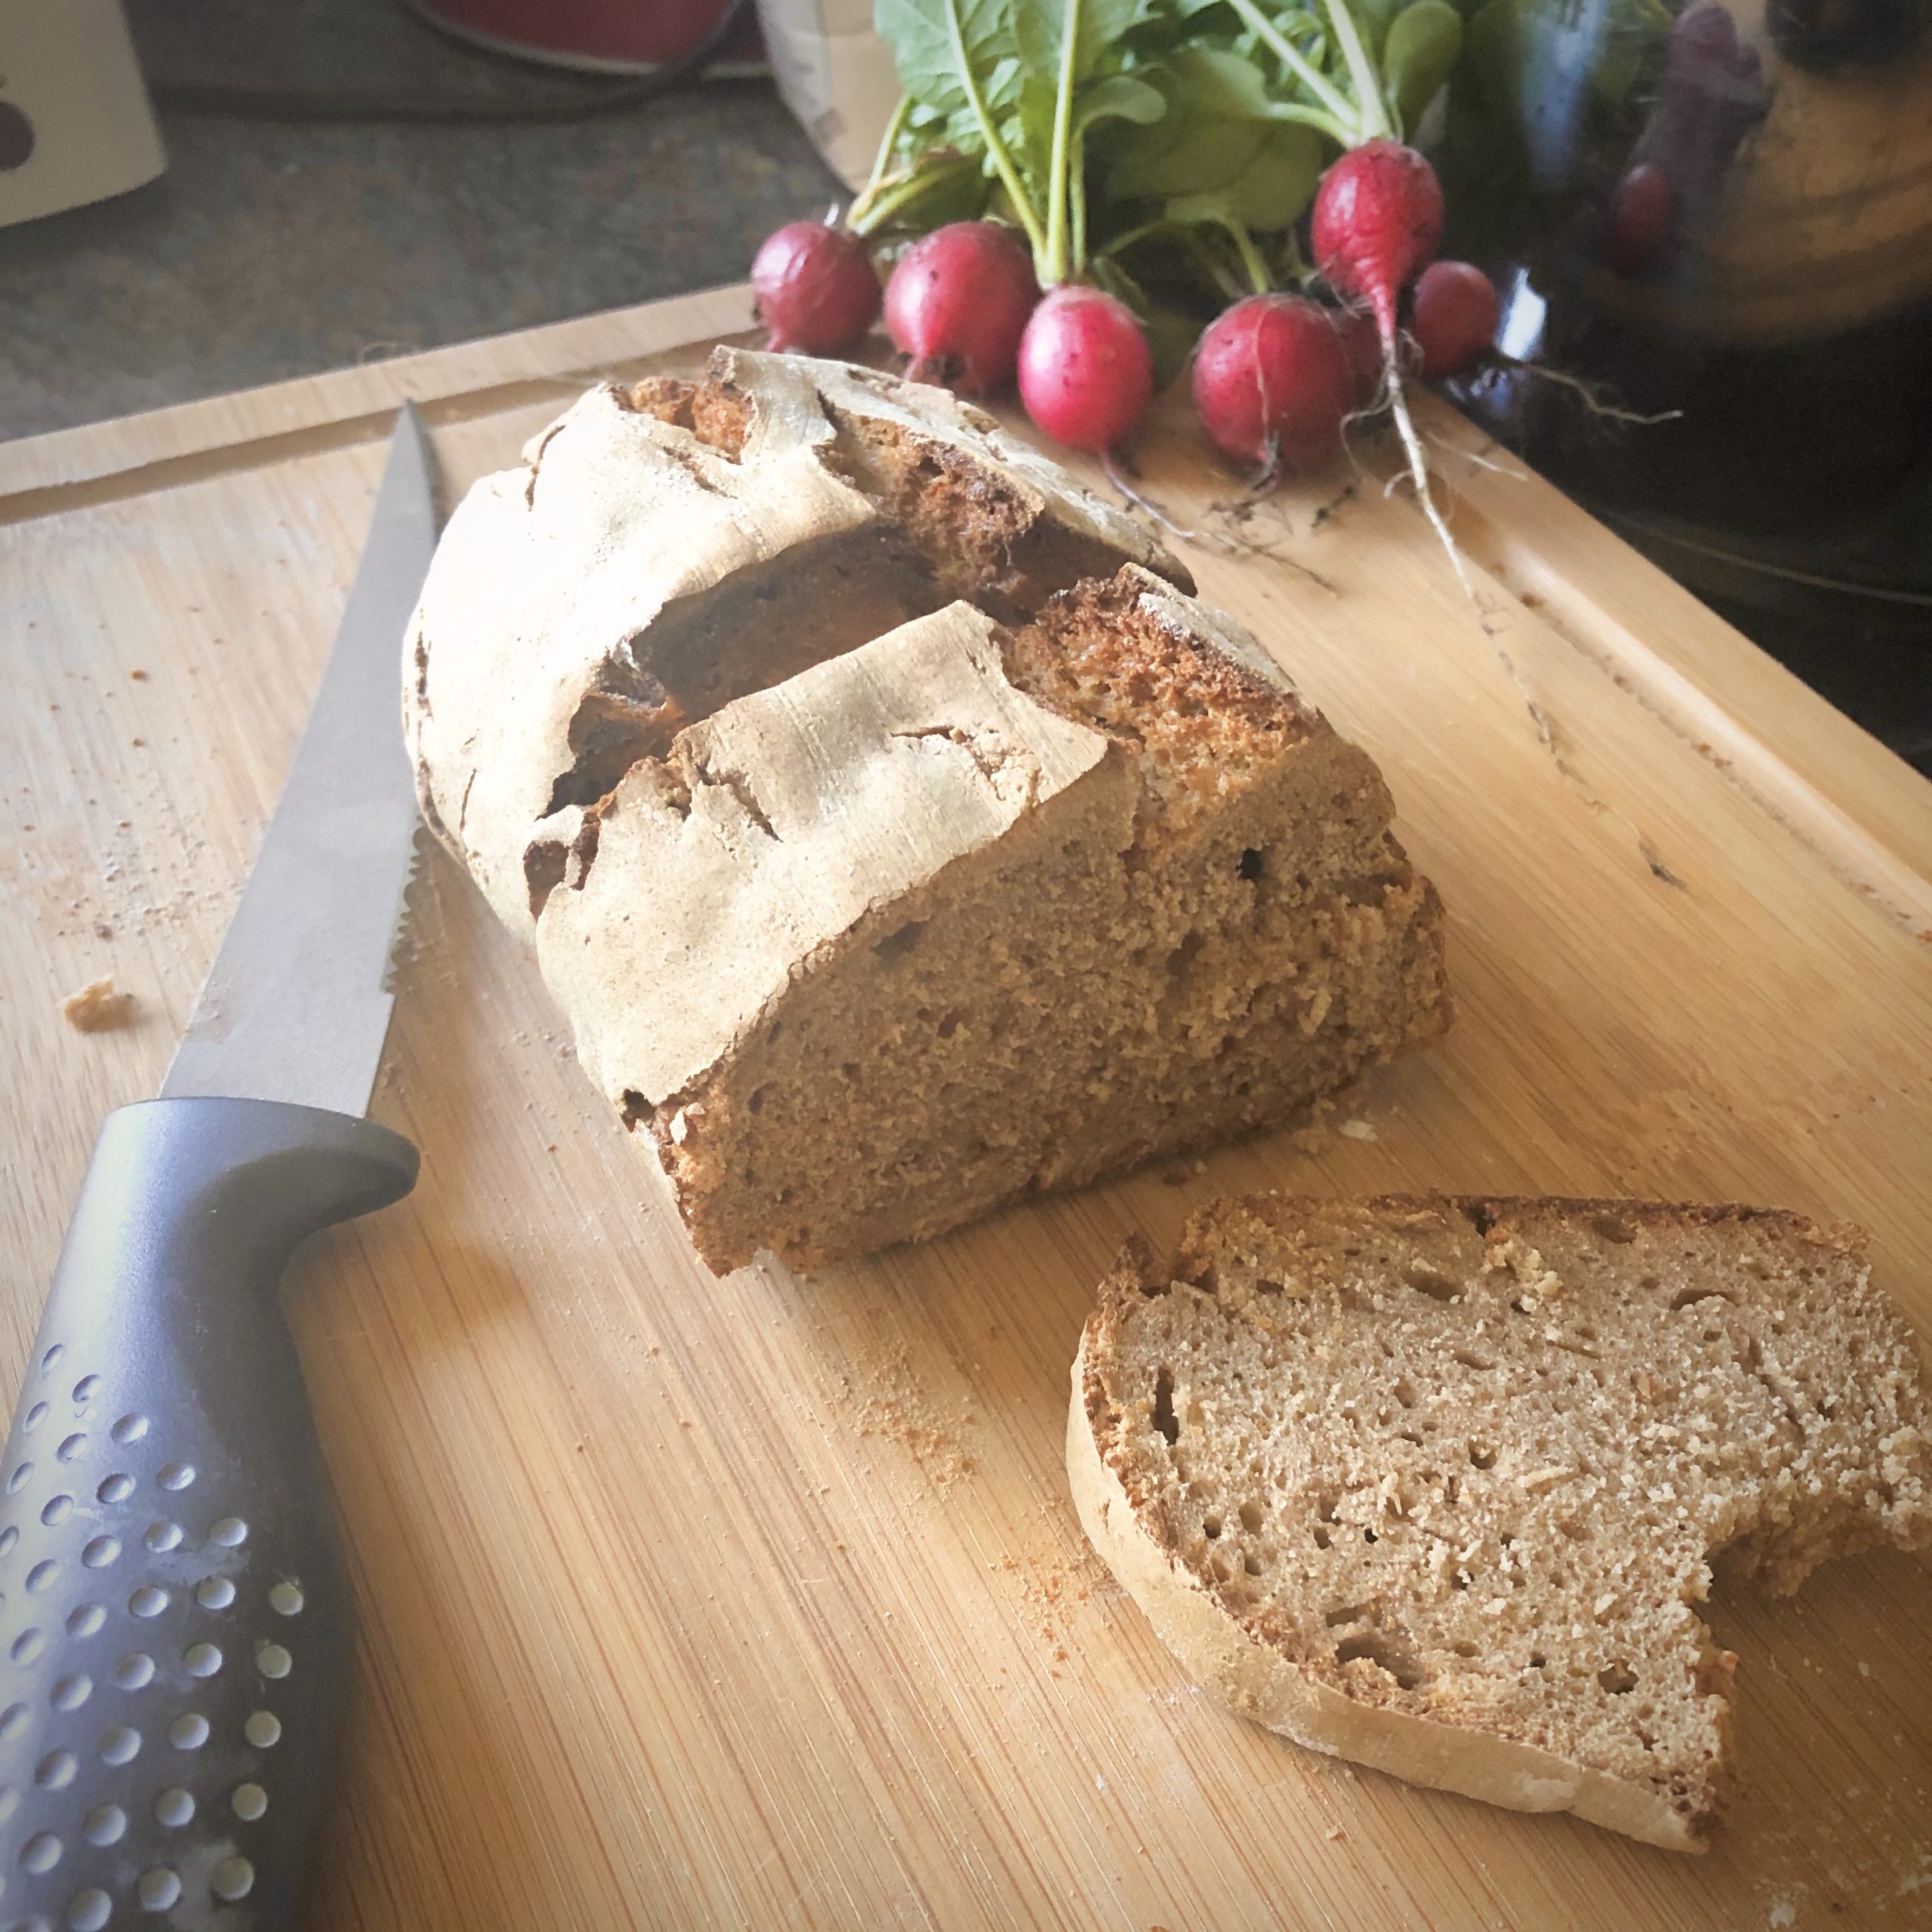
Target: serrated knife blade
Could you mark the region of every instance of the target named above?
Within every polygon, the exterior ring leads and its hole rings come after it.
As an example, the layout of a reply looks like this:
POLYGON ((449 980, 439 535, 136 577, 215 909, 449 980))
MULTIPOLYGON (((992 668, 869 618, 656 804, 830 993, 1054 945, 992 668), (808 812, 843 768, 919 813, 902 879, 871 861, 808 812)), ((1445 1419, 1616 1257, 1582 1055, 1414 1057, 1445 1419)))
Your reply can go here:
POLYGON ((393 437, 365 548, 318 693, 263 843, 160 1090, 163 1098, 214 1095, 291 1102, 357 1114, 367 1107, 393 1004, 388 970, 411 869, 419 814, 400 727, 401 641, 425 577, 438 535, 430 454, 417 413, 405 403, 393 437))
POLYGON ((411 863, 417 811, 401 731, 401 642, 436 538, 431 457, 420 423, 405 405, 392 443, 362 561, 277 810, 158 1097, 111 1114, 95 1146, 27 1364, 0 1475, 0 1922, 89 1931, 136 1921, 229 1932, 278 1932, 293 1921, 347 1672, 350 1613, 321 1451, 277 1287, 285 1260, 310 1232, 397 1201, 414 1186, 419 1157, 408 1140, 365 1118, 391 1014, 389 964, 411 863))

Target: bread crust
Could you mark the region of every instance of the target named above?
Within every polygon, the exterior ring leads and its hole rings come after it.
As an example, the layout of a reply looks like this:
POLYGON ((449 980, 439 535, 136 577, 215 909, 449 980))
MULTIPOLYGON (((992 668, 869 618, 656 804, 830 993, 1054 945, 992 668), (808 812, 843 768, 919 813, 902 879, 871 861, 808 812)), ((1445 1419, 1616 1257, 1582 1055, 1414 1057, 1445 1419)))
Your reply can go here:
POLYGON ((528 941, 590 811, 645 757, 663 755, 677 730, 746 690, 764 688, 967 594, 1004 617, 1074 578, 1137 562, 1164 582, 1192 588, 1186 568, 1139 526, 979 411, 942 390, 851 365, 723 347, 698 400, 737 406, 738 434, 724 438, 700 409, 694 429, 660 399, 606 383, 595 386, 525 446, 521 467, 485 477, 464 497, 445 529, 405 643, 404 727, 426 823, 470 871, 506 924, 528 941), (980 522, 951 565, 931 553, 948 506, 980 522), (937 475, 945 502, 925 504, 916 483, 937 475))
MULTIPOLYGON (((1095 1547, 1190 1675, 1230 1708, 1306 1746, 1423 1783, 1522 1811, 1564 1811, 1666 1850, 1704 1850, 1721 1807, 1732 1658, 1704 1637, 1700 1677, 1718 1699, 1718 1764, 1704 1802, 1687 1813, 1657 1783, 1641 1784, 1508 1737, 1358 1700, 1305 1668, 1226 1602, 1175 1546, 1144 1458, 1124 1439, 1127 1417, 1107 1388, 1106 1364, 1122 1358, 1122 1328, 1143 1297, 1163 1296, 1172 1284, 1212 1283, 1218 1248, 1239 1254, 1242 1217, 1287 1224, 1305 1204, 1284 1197, 1218 1202, 1192 1222, 1172 1269, 1160 1269, 1144 1241, 1131 1241, 1100 1287, 1072 1367, 1066 1450, 1069 1480, 1079 1519, 1095 1547)), ((1481 1228, 1503 1229, 1531 1211, 1681 1229, 1771 1224, 1780 1234, 1861 1261, 1866 1238, 1856 1226, 1815 1223, 1802 1215, 1730 1204, 1679 1205, 1597 1198, 1559 1201, 1521 1197, 1386 1197, 1324 1207, 1365 1219, 1448 1208, 1481 1228)))

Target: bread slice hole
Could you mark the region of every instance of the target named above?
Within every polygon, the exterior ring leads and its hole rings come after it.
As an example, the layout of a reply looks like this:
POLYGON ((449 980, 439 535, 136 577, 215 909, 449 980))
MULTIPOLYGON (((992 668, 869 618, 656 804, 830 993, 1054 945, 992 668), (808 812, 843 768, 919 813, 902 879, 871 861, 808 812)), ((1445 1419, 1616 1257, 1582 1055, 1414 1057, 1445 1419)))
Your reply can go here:
POLYGON ((1478 1469, 1486 1470, 1494 1468, 1498 1454, 1494 1448, 1472 1442, 1468 1446, 1468 1457, 1471 1464, 1478 1469))
POLYGON ((1238 877, 1251 882, 1258 881, 1263 875, 1264 854, 1257 848, 1244 848, 1241 854, 1237 866, 1238 877))
POLYGON ((1249 1534, 1258 1534, 1262 1529, 1264 1516, 1263 1508, 1258 1503, 1251 1500, 1244 1502, 1240 1506, 1239 1515, 1243 1527, 1249 1534))
POLYGON ((1496 1366, 1494 1358, 1487 1358, 1469 1349, 1460 1347, 1453 1351, 1454 1358, 1463 1367, 1475 1372, 1487 1372, 1496 1366))
POLYGON ((924 936, 928 922, 921 919, 909 921, 875 943, 874 955, 884 964, 894 964, 910 952, 924 936))
POLYGON ((1674 1312, 1715 1299, 1730 1304, 1734 1299, 1728 1291, 1718 1287, 1692 1285, 1680 1289, 1672 1297, 1669 1306, 1674 1312))
POLYGON ((1593 1216, 1589 1223, 1592 1229, 1604 1240, 1618 1245, 1629 1244, 1636 1238, 1636 1229, 1631 1223, 1620 1216, 1604 1213, 1593 1216))
POLYGON ((1401 1271, 1401 1278, 1408 1286, 1434 1300, 1445 1303, 1457 1301, 1461 1294, 1461 1285, 1442 1271, 1420 1261, 1406 1264, 1401 1271))
POLYGON ((1364 1620, 1367 1617, 1371 1606, 1364 1604, 1343 1606, 1330 1610, 1324 1614, 1324 1623, 1330 1629, 1364 1620))
POLYGON ((1385 1634, 1367 1634, 1349 1638, 1337 1647, 1336 1655, 1338 1664, 1364 1660, 1390 1676, 1404 1690, 1414 1690, 1424 1681, 1424 1674, 1417 1660, 1403 1647, 1392 1641, 1385 1634))
POLYGON ((1623 1663, 1616 1663, 1598 1672, 1598 1682, 1603 1690, 1612 1695, 1627 1694, 1635 1689, 1637 1681, 1634 1673, 1623 1663))
POLYGON ((1171 1372, 1164 1367, 1157 1373, 1152 1417, 1153 1425, 1171 1446, 1177 1441, 1180 1425, 1173 1406, 1174 1383, 1171 1372))

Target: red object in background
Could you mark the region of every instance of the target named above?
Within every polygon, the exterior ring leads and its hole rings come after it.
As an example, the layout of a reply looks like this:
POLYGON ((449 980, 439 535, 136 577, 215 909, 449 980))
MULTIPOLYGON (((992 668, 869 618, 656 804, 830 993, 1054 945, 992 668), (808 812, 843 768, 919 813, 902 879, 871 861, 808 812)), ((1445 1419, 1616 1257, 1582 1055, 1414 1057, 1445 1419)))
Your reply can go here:
MULTIPOLYGON (((692 54, 714 29, 725 10, 728 0, 412 0, 418 11, 446 31, 495 51, 552 65, 621 72, 648 72, 676 63, 692 54)), ((746 4, 706 71, 724 75, 763 74, 768 65, 754 9, 746 4)))

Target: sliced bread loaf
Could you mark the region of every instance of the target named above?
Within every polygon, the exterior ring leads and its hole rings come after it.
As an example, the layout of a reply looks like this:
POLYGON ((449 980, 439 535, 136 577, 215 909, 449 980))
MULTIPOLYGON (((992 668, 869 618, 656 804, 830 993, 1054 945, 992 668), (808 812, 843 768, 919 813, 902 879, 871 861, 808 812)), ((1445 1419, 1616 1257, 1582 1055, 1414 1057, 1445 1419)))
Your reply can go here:
POLYGON ((629 1121, 651 1131, 699 1251, 720 1270, 768 1248, 804 1267, 951 1227, 1004 1201, 1282 1118, 1373 1061, 1435 1037, 1447 1023, 1439 903, 1390 835, 1391 801, 1371 761, 1303 703, 1255 642, 1150 574, 1131 568, 1051 601, 1035 623, 1011 630, 959 603, 732 704, 679 735, 666 760, 644 760, 589 814, 570 869, 537 924, 539 962, 576 1029, 583 1063, 629 1121))
POLYGON ((595 389, 530 446, 524 468, 479 482, 451 521, 411 632, 405 707, 425 814, 536 955, 591 1074, 630 1125, 653 1140, 700 1252, 720 1271, 768 1249, 807 1267, 950 1227, 1006 1200, 1281 1119, 1382 1057, 1435 1038, 1447 1023, 1440 903, 1391 835, 1392 801, 1373 761, 1307 706, 1257 641, 1189 596, 1186 570, 1138 528, 972 408, 939 392, 845 365, 724 350, 706 380, 595 389))
POLYGON ((1820 1561, 1877 1545, 1932 1545, 1932 1423, 1912 1338, 1869 1275, 1859 1231, 1771 1211, 1614 1201, 1385 1198, 1357 1203, 1273 1198, 1220 1202, 1192 1222, 1170 1268, 1133 1245, 1103 1287, 1075 1365, 1067 1455, 1074 1497, 1088 1534, 1192 1676, 1236 1709, 1306 1744, 1411 1779, 1524 1810, 1565 1810, 1660 1846, 1700 1850, 1722 1806, 1733 1665, 1697 1616, 1718 1552, 1776 1594, 1790 1592, 1820 1561))

